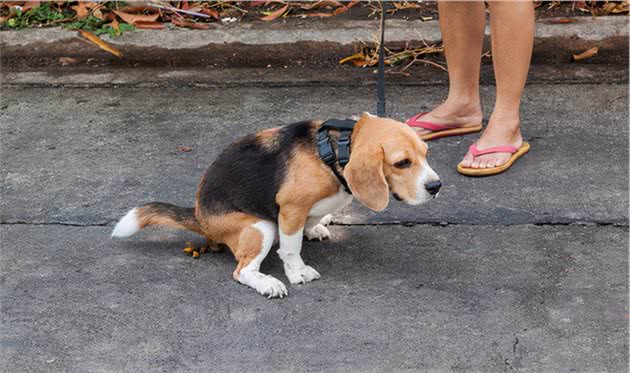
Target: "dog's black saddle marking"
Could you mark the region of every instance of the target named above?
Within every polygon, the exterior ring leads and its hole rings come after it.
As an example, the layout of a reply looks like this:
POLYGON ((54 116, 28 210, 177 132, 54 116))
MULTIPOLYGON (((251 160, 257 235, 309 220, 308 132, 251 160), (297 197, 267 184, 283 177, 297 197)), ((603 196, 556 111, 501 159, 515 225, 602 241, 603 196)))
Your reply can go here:
POLYGON ((348 184, 342 173, 343 169, 349 161, 351 144, 351 137, 356 121, 352 120, 345 120, 331 119, 324 122, 318 130, 317 141, 317 146, 319 155, 323 162, 329 166, 347 193, 352 194, 348 184), (336 140, 328 134, 330 130, 336 130, 340 132, 340 137, 336 140), (334 151, 336 146, 337 152, 334 151))

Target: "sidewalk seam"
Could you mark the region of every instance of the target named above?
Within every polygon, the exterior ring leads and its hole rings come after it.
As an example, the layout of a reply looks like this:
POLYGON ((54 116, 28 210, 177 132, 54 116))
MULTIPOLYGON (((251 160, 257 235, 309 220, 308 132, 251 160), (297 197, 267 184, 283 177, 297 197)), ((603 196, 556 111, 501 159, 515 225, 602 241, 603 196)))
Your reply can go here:
MULTIPOLYGON (((437 227, 458 226, 499 226, 503 227, 518 226, 564 226, 587 227, 601 227, 608 226, 622 228, 629 228, 628 222, 539 222, 535 222, 508 224, 496 224, 490 223, 474 224, 443 222, 394 222, 372 223, 339 223, 333 221, 329 226, 351 227, 356 226, 371 226, 375 227, 390 226, 400 226, 408 228, 429 226, 437 227)), ((20 221, 14 222, 0 222, 0 226, 24 225, 31 226, 51 226, 74 227, 113 227, 116 221, 94 224, 64 223, 57 222, 55 223, 35 223, 20 221)))
MULTIPOLYGON (((155 88, 182 87, 203 89, 210 88, 238 88, 242 87, 261 88, 288 88, 329 87, 372 87, 376 82, 369 81, 357 83, 347 82, 324 82, 318 81, 311 83, 262 83, 258 82, 230 83, 219 83, 215 84, 207 83, 192 83, 184 84, 177 82, 163 84, 143 83, 116 83, 94 84, 52 83, 4 83, 0 84, 0 88, 54 88, 87 89, 124 88, 140 89, 155 88)), ((581 85, 585 84, 594 85, 602 85, 606 84, 623 85, 628 84, 628 80, 614 78, 608 81, 604 80, 593 81, 585 80, 546 80, 532 81, 527 83, 528 86, 535 85, 581 85)), ((416 81, 407 83, 397 82, 386 83, 388 87, 420 87, 443 86, 445 81, 429 82, 416 81)), ((494 84, 481 83, 481 86, 494 86, 494 84)))

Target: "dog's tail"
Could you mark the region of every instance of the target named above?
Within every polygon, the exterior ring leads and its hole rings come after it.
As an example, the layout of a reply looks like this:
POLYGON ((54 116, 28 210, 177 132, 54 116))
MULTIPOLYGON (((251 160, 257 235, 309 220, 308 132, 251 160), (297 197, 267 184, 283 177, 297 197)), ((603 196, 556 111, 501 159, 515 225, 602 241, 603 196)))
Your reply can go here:
POLYGON ((131 209, 117 224, 112 233, 111 237, 128 237, 146 227, 153 225, 166 226, 177 229, 190 230, 199 234, 204 235, 202 227, 196 219, 194 208, 185 208, 166 203, 152 202, 136 208, 131 209))

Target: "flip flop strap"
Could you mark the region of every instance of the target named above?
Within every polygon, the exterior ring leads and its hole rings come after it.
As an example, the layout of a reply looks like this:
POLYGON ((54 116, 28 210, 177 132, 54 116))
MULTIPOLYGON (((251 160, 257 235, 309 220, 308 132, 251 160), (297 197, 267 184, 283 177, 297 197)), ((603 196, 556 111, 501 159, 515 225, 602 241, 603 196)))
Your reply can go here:
POLYGON ((489 148, 481 150, 477 148, 476 143, 473 143, 469 149, 471 154, 475 157, 482 155, 496 153, 508 153, 513 154, 517 152, 519 148, 509 145, 503 145, 489 148))
POLYGON ((425 121, 419 121, 418 119, 427 114, 427 112, 421 112, 412 117, 406 121, 406 124, 411 127, 418 127, 432 131, 439 131, 457 128, 457 125, 453 125, 445 124, 447 125, 436 124, 431 122, 425 121))

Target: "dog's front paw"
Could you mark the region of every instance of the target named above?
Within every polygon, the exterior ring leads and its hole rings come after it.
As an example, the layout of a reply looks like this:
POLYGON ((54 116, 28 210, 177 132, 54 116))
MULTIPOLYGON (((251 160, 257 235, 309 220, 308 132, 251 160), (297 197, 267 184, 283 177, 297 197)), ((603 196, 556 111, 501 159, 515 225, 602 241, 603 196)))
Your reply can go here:
POLYGON ((327 214, 320 220, 319 224, 326 226, 330 224, 331 223, 333 219, 332 214, 327 214))
POLYGON ((321 275, 313 268, 307 265, 306 265, 298 269, 289 269, 285 268, 285 273, 291 284, 304 284, 313 280, 321 278, 321 275))
POLYGON ((258 282, 255 287, 256 291, 260 294, 268 297, 269 299, 274 298, 282 298, 288 296, 288 292, 286 286, 282 282, 277 279, 273 277, 268 275, 264 275, 258 282))
POLYGON ((307 240, 311 241, 315 240, 322 241, 330 238, 330 233, 328 229, 322 224, 317 224, 311 228, 307 229, 304 231, 304 235, 307 239, 307 240))

